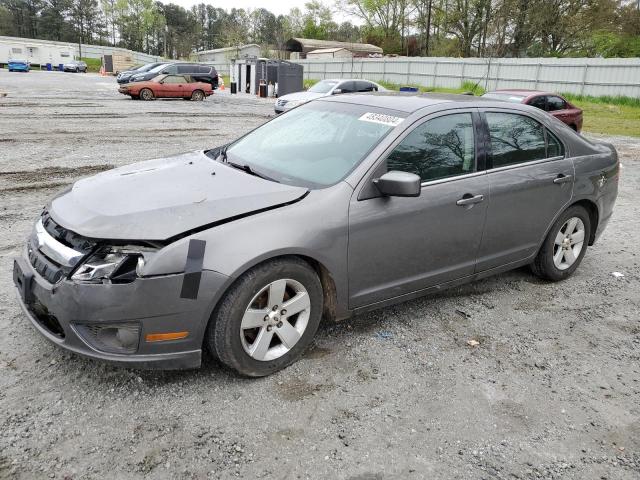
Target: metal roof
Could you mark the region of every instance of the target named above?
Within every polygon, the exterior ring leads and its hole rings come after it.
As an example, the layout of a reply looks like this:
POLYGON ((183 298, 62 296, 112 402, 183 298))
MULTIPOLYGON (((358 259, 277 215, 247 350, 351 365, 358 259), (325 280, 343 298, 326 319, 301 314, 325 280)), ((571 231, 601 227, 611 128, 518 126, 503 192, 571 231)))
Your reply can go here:
POLYGON ((367 53, 383 53, 383 49, 377 46, 371 44, 333 41, 301 38, 291 38, 286 42, 287 50, 292 50, 291 44, 295 42, 299 44, 302 50, 312 50, 332 48, 343 48, 352 51, 367 53))
POLYGON ((342 47, 338 47, 336 48, 328 48, 318 49, 307 52, 307 55, 312 54, 330 53, 334 53, 338 51, 343 50, 350 51, 346 48, 342 47))

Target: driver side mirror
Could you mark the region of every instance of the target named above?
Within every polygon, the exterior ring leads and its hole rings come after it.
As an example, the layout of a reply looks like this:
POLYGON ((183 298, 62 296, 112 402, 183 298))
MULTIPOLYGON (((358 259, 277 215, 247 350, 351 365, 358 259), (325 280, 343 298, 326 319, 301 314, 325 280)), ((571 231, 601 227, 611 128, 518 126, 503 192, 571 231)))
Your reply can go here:
POLYGON ((374 178, 373 183, 383 195, 393 197, 418 197, 421 192, 421 178, 417 175, 412 173, 399 171, 390 171, 375 180, 374 178))
POLYGON ((342 89, 336 88, 338 89, 334 89, 332 93, 334 95, 340 94, 342 93, 342 89))

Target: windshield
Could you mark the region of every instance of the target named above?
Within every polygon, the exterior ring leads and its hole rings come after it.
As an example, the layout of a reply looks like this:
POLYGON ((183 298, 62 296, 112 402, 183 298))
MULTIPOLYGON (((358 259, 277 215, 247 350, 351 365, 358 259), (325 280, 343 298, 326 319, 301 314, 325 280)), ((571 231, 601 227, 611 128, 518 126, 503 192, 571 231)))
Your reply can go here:
POLYGON ((165 64, 159 64, 161 65, 155 64, 147 64, 149 65, 144 65, 138 68, 137 71, 140 72, 146 72, 159 67, 161 67, 165 64))
POLYGON ((482 97, 515 103, 520 103, 526 98, 523 96, 506 93, 500 93, 493 92, 489 93, 485 93, 482 97))
POLYGON ((254 171, 282 183, 313 188, 320 188, 332 185, 343 179, 391 130, 403 120, 404 114, 400 112, 383 110, 373 107, 333 102, 311 102, 282 115, 260 127, 227 148, 227 157, 229 162, 248 166, 254 171))
POLYGON ((338 81, 330 81, 324 80, 326 81, 321 81, 312 86, 308 91, 315 93, 327 93, 331 91, 338 83, 338 81))
POLYGON ((155 73, 160 71, 167 65, 165 64, 160 64, 148 70, 148 73, 155 73))

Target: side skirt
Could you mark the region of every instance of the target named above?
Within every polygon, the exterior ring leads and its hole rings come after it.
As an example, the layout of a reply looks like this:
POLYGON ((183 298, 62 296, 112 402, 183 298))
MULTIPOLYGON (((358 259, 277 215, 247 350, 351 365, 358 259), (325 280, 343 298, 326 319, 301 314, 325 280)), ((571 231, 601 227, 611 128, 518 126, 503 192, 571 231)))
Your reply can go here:
POLYGON ((502 273, 530 264, 535 257, 535 253, 534 255, 526 259, 511 263, 458 279, 433 286, 413 292, 371 304, 360 307, 351 311, 351 316, 338 319, 341 320, 355 316, 364 313, 411 300, 425 296, 468 283, 502 273))

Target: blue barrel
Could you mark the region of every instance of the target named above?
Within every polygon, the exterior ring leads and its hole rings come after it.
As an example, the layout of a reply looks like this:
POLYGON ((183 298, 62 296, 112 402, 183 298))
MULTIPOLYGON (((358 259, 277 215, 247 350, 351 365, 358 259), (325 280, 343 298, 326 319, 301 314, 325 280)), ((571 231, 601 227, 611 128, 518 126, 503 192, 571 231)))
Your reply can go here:
POLYGON ((62 63, 58 65, 58 69, 59 71, 63 71, 64 66, 62 63))
POLYGON ((51 63, 47 63, 46 66, 46 70, 48 71, 52 71, 52 65, 51 63))
POLYGON ((401 87, 400 87, 399 91, 401 92, 405 92, 416 93, 420 90, 416 87, 405 86, 401 87))

